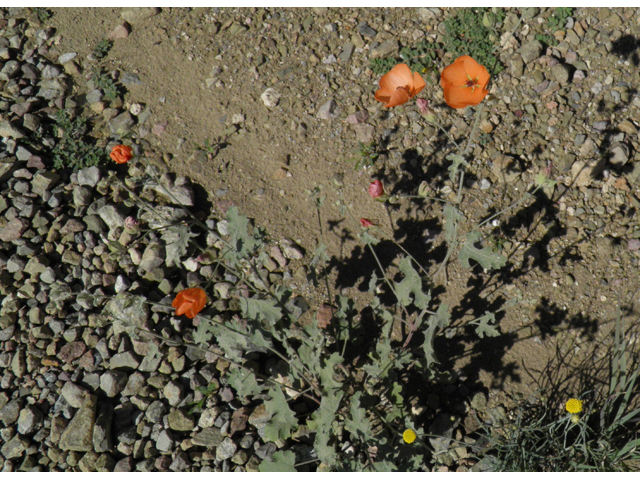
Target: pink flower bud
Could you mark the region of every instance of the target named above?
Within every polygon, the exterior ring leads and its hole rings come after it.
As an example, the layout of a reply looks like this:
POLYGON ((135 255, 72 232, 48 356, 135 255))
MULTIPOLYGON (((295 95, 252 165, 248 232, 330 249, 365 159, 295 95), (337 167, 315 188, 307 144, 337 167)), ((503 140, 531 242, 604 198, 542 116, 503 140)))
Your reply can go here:
POLYGON ((360 221, 362 227, 367 228, 368 228, 374 225, 374 223, 368 219, 366 218, 361 218, 360 221))
POLYGON ((371 182, 369 187, 368 192, 371 197, 375 199, 385 194, 384 189, 381 181, 377 180, 373 181, 375 182, 371 182))
POLYGON ((429 104, 428 100, 422 98, 418 98, 416 101, 419 110, 422 115, 426 114, 429 108, 429 104))
POLYGON ((132 216, 128 216, 125 220, 125 227, 128 229, 132 230, 136 228, 139 224, 139 221, 133 217, 132 216))

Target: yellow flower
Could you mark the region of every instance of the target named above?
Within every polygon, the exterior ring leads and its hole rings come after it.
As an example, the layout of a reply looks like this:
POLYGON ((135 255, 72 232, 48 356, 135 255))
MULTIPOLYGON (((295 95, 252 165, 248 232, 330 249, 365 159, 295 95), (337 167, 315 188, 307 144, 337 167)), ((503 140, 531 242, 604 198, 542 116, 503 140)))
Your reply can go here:
POLYGON ((576 424, 580 422, 580 416, 577 414, 572 414, 570 420, 573 424, 576 424))
POLYGON ((403 440, 408 444, 409 444, 413 443, 416 439, 416 434, 412 429, 408 429, 404 431, 403 436, 403 440))
POLYGON ((566 404, 566 411, 572 414, 576 414, 582 412, 582 401, 577 399, 571 398, 573 399, 568 400, 566 404))

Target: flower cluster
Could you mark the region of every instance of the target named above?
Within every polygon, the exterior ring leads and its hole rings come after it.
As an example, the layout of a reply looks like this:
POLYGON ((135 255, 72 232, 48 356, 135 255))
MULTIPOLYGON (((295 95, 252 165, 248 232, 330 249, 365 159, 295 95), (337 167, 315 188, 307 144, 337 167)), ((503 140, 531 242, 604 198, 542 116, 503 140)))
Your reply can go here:
MULTIPOLYGON (((479 64, 471 56, 465 55, 458 58, 441 72, 441 83, 445 101, 451 108, 458 109, 480 104, 489 92, 487 88, 490 76, 485 67, 479 64)), ((412 72, 406 64, 398 64, 380 79, 379 84, 380 88, 375 92, 375 99, 381 102, 388 108, 402 105, 419 93, 426 85, 421 76, 416 72, 412 72)), ((423 115, 427 113, 428 103, 418 100, 419 107, 423 115)))

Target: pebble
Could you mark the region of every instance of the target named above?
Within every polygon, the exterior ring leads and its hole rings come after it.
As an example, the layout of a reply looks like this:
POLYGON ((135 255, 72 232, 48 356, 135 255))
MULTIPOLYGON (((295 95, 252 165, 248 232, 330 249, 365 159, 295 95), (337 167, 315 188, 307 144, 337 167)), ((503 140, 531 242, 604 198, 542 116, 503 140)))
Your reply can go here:
POLYGON ((216 461, 220 462, 231 458, 235 454, 237 450, 237 446, 230 437, 225 437, 221 444, 216 448, 216 461))
POLYGON ((269 108, 273 108, 277 106, 281 97, 281 94, 273 88, 268 88, 262 93, 260 97, 265 106, 269 108))
POLYGON ((101 375, 100 380, 100 387, 105 393, 109 397, 114 397, 124 390, 128 380, 127 374, 121 371, 115 370, 111 370, 101 375))
POLYGON ((195 426, 195 422, 191 416, 186 414, 181 410, 173 410, 168 416, 169 428, 175 431, 192 431, 195 426))
POLYGON ((318 118, 328 120, 337 117, 335 110, 337 106, 336 102, 332 98, 318 108, 316 115, 318 118))
POLYGON ((87 390, 85 388, 81 387, 70 381, 67 381, 63 386, 60 392, 62 396, 68 403, 68 404, 74 408, 80 408, 84 401, 85 395, 87 394, 87 390))

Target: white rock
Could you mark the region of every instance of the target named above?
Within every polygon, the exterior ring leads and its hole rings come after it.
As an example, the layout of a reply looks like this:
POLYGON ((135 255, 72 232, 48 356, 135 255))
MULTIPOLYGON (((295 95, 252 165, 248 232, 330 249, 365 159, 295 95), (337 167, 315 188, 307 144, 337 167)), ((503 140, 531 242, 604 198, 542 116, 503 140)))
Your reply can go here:
POLYGON ((272 88, 268 88, 262 93, 260 97, 265 105, 270 108, 277 106, 281 97, 281 94, 272 88))

